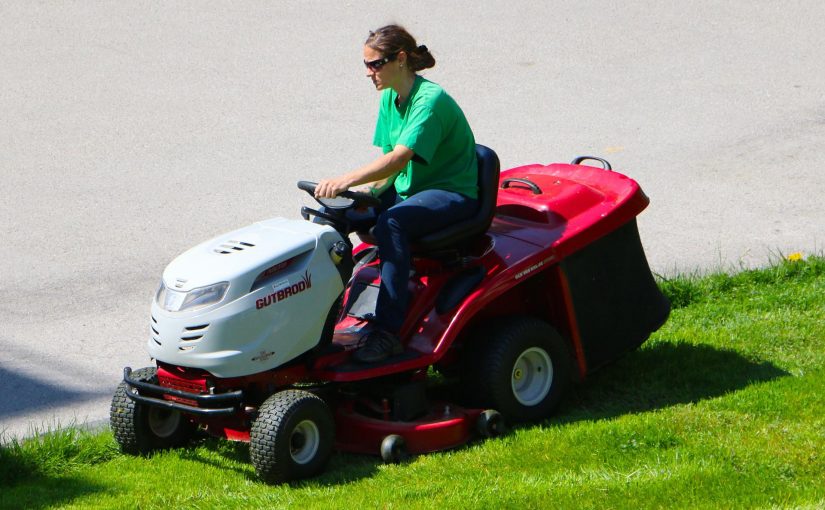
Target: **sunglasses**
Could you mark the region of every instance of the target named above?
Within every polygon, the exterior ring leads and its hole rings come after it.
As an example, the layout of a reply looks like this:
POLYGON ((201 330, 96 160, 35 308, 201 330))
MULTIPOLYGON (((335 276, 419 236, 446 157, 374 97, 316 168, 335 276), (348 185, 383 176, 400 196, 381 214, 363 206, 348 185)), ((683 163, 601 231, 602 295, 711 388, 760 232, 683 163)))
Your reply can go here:
POLYGON ((396 59, 398 54, 394 53, 383 58, 370 61, 364 61, 364 65, 370 70, 374 72, 378 72, 383 66, 392 61, 396 59))

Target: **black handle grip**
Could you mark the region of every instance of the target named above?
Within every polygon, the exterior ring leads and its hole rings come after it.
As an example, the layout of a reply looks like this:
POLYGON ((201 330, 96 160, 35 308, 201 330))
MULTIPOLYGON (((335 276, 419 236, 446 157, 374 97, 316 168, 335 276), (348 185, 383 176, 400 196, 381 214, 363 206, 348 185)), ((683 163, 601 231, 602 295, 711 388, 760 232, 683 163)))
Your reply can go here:
POLYGON ((315 189, 318 183, 307 181, 298 181, 297 186, 299 189, 307 192, 314 195, 315 189))
POLYGON ((605 159, 593 156, 578 156, 570 163, 574 165, 579 165, 582 161, 589 160, 599 161, 601 163, 604 170, 612 171, 612 167, 610 163, 605 159))
MULTIPOLYGON (((350 199, 355 201, 362 205, 370 207, 376 207, 381 205, 381 201, 377 198, 367 193, 356 192, 347 190, 339 193, 339 197, 350 199)), ((298 181, 297 186, 300 189, 314 196, 317 183, 308 181, 298 181)))
POLYGON ((354 200, 360 204, 365 206, 372 207, 376 207, 380 206, 382 202, 377 198, 368 193, 357 192, 351 191, 345 191, 341 193, 340 192, 339 196, 350 199, 354 200))
POLYGON ((542 194, 542 191, 536 184, 529 180, 524 178, 507 178, 502 181, 501 185, 501 189, 506 189, 510 187, 509 184, 512 183, 517 183, 522 184, 526 186, 531 190, 534 195, 542 194))

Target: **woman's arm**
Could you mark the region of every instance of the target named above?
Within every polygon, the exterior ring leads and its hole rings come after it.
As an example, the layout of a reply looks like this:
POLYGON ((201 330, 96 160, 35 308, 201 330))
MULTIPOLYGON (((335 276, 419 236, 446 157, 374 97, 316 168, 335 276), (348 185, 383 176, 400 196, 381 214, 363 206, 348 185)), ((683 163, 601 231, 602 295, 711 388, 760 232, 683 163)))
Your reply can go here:
POLYGON ((338 177, 320 181, 316 187, 315 196, 319 198, 332 198, 353 186, 383 180, 391 177, 404 168, 414 155, 412 150, 402 145, 396 145, 393 150, 381 156, 365 166, 338 177))
POLYGON ((365 184, 366 189, 363 191, 373 195, 373 196, 378 197, 391 186, 393 186, 395 179, 396 174, 387 178, 376 181, 370 182, 365 184))

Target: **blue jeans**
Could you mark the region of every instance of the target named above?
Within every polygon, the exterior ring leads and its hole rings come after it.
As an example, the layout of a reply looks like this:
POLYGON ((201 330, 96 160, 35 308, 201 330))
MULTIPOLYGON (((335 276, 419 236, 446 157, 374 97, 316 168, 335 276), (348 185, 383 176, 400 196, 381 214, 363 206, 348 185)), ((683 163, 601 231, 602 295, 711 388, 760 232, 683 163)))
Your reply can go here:
POLYGON ((375 322, 377 326, 392 333, 398 334, 403 324, 409 303, 408 283, 411 266, 411 242, 427 234, 441 229, 453 223, 472 216, 478 208, 478 201, 455 192, 434 189, 422 191, 402 201, 397 195, 392 187, 381 195, 382 206, 379 210, 373 233, 376 239, 381 263, 380 270, 381 283, 377 300, 375 322))

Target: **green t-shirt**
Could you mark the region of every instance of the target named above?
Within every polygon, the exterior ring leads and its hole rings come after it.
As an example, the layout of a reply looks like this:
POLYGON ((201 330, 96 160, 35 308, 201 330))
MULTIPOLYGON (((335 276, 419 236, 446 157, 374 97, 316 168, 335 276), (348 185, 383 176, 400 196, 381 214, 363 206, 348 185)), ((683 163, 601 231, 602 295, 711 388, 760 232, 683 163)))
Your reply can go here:
POLYGON ((398 94, 392 89, 386 89, 382 94, 376 129, 373 143, 387 153, 397 145, 404 145, 416 154, 396 178, 395 187, 398 194, 405 199, 418 192, 429 189, 440 189, 457 192, 474 199, 478 196, 477 179, 478 175, 474 136, 462 111, 455 101, 438 85, 417 75, 408 100, 398 108, 395 103, 398 94))

